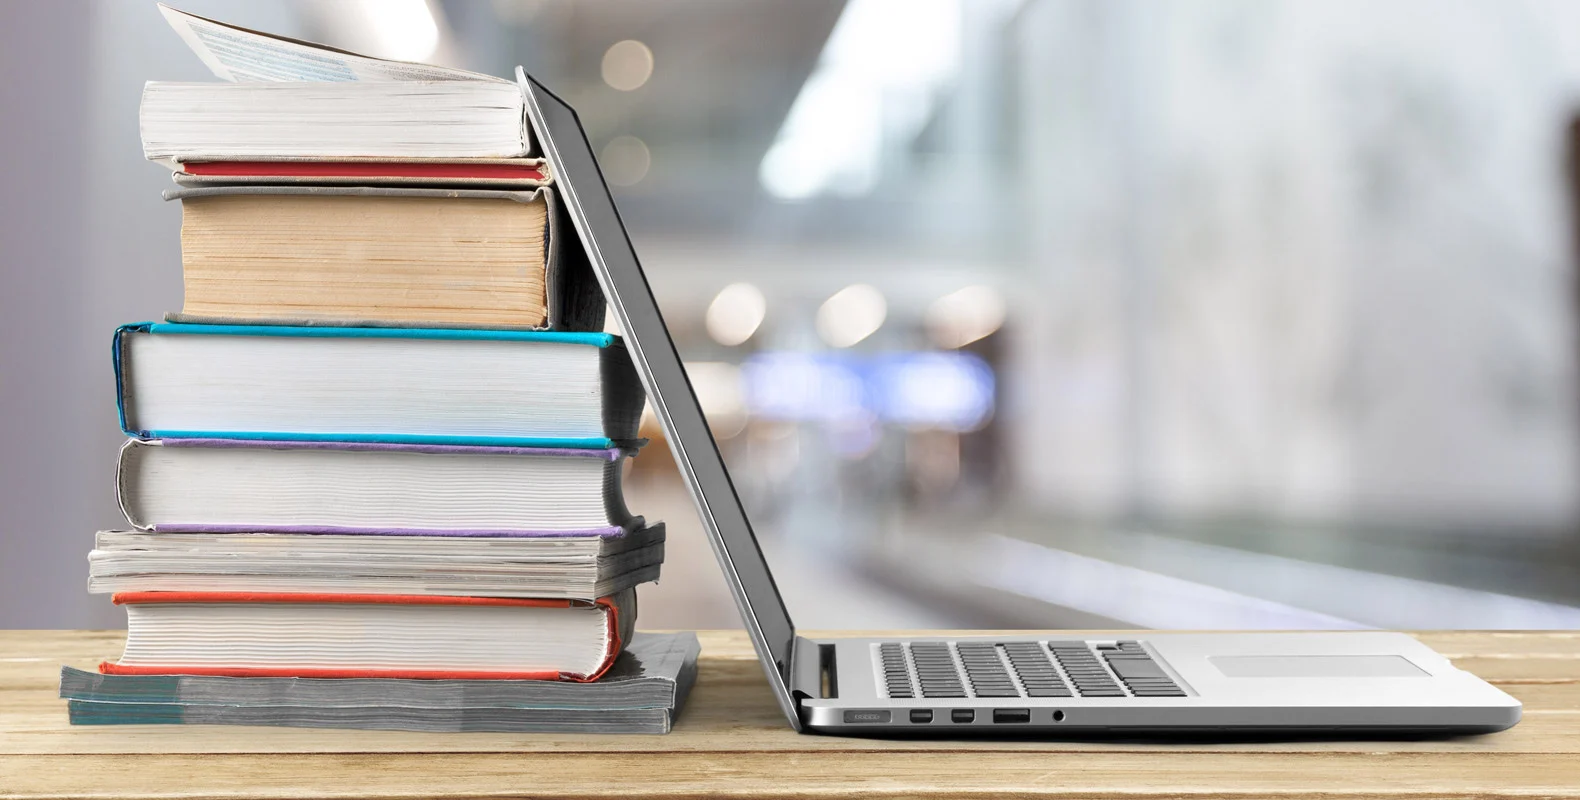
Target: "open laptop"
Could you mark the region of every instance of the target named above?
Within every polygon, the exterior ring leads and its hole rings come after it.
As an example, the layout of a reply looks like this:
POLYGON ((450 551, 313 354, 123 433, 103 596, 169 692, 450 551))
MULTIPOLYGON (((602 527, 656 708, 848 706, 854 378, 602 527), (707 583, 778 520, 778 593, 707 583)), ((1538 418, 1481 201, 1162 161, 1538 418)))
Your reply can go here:
POLYGON ((1003 636, 808 639, 798 636, 751 528, 574 109, 518 71, 539 144, 630 351, 658 422, 667 437, 774 693, 790 725, 798 731, 875 735, 911 734, 1076 736, 1098 732, 1179 733, 1489 732, 1508 728, 1520 720, 1521 704, 1405 634, 1378 632, 1268 633, 1118 633, 1097 638, 1050 632, 1003 636))

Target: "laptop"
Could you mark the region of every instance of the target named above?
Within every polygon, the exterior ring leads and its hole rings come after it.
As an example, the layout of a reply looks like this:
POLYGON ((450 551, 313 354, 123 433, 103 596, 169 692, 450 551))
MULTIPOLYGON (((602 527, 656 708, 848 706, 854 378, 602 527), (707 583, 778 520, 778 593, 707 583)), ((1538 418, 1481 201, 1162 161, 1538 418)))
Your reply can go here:
POLYGON ((530 121, 585 252, 619 324, 657 420, 663 429, 787 724, 798 731, 887 736, 922 734, 1061 737, 1109 733, 1234 735, 1253 732, 1283 734, 1468 733, 1504 730, 1519 721, 1522 704, 1407 635, 1387 632, 1242 633, 1117 633, 1098 636, 1039 632, 1014 635, 811 638, 799 637, 726 469, 577 115, 571 107, 518 70, 530 121))

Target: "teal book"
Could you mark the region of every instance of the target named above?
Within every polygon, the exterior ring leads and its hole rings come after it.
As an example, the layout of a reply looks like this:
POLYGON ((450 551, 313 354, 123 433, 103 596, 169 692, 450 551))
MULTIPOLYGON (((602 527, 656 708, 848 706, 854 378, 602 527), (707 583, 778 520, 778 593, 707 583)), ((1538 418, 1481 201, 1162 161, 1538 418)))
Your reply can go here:
POLYGON ((644 394, 621 339, 604 333, 219 325, 144 322, 118 328, 112 345, 122 431, 135 438, 184 438, 312 442, 317 441, 604 449, 636 441, 644 394))

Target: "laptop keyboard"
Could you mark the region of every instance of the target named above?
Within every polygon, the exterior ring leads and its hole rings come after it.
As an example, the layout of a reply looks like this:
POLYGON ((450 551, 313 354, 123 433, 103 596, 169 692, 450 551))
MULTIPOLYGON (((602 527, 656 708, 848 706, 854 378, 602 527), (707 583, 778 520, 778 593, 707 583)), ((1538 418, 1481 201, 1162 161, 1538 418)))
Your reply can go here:
POLYGON ((1071 640, 1039 642, 888 642, 877 645, 878 662, 887 697, 895 698, 1140 697, 1182 697, 1187 696, 1138 641, 1094 643, 1071 640))

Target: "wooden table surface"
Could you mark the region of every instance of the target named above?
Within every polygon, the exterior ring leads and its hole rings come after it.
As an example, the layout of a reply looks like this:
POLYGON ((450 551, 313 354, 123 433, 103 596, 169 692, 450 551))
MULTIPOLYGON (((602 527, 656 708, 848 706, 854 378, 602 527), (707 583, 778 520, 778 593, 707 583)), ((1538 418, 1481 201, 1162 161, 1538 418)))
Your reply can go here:
POLYGON ((1525 702, 1524 721, 1503 733, 1427 741, 1349 741, 1172 743, 1124 742, 873 740, 792 734, 779 713, 743 632, 704 632, 700 679, 673 733, 667 736, 451 734, 209 726, 69 726, 56 689, 61 664, 90 668, 121 649, 122 632, 0 631, 0 797, 354 798, 671 797, 935 796, 1210 797, 1580 797, 1580 632, 1450 632, 1418 634, 1421 640, 1525 702))

